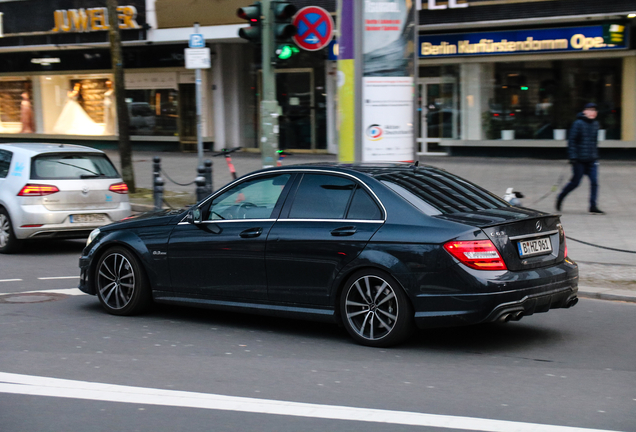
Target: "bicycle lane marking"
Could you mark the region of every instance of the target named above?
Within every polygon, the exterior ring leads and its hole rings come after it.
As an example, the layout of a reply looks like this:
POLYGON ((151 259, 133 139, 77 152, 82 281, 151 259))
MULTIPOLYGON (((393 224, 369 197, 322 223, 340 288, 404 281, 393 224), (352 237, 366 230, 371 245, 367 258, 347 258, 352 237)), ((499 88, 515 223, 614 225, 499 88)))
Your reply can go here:
POLYGON ((411 412, 304 403, 182 391, 126 386, 0 372, 0 393, 53 397, 145 405, 155 405, 265 414, 336 420, 365 422, 490 432, 611 432, 604 430, 467 417, 411 412))

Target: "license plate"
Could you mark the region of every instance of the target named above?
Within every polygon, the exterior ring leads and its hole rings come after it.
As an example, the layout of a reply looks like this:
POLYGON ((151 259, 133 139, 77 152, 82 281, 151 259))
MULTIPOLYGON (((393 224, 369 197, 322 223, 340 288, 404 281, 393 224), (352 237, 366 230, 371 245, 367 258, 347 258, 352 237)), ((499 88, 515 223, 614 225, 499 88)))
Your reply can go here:
POLYGON ((90 223, 105 222, 105 214, 79 214, 77 215, 70 215, 70 223, 90 223))
POLYGON ((518 249, 520 257, 524 257, 548 253, 552 251, 551 243, 549 237, 530 240, 518 242, 518 249))

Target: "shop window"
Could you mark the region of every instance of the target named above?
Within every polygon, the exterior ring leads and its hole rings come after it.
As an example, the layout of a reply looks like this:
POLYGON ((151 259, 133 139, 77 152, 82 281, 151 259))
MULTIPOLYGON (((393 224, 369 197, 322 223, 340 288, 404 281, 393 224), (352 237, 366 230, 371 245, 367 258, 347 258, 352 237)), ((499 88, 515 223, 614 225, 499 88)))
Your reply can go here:
POLYGON ((158 89, 154 90, 126 90, 126 102, 128 107, 131 135, 174 136, 178 135, 179 104, 178 91, 173 89, 158 89))
POLYGON ((14 80, 0 81, 0 133, 31 133, 35 132, 35 126, 33 110, 33 106, 32 85, 30 80, 19 80, 14 80))
POLYGON ((585 103, 594 102, 600 107, 598 119, 601 129, 606 129, 606 139, 620 139, 621 127, 621 85, 622 59, 604 59, 600 60, 547 61, 504 63, 496 63, 494 70, 494 86, 488 104, 488 109, 483 115, 483 126, 487 139, 498 139, 505 137, 519 139, 563 139, 568 130, 585 103))

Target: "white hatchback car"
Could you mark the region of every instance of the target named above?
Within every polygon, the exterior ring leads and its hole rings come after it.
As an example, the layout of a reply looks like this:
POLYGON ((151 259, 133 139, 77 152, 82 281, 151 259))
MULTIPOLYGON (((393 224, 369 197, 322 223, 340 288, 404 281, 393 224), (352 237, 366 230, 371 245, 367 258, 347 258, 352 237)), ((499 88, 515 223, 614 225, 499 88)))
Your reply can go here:
POLYGON ((86 238, 93 229, 123 219, 132 213, 127 193, 128 188, 107 156, 102 151, 79 145, 16 143, 12 144, 0 144, 0 254, 14 251, 24 239, 64 238, 86 238))

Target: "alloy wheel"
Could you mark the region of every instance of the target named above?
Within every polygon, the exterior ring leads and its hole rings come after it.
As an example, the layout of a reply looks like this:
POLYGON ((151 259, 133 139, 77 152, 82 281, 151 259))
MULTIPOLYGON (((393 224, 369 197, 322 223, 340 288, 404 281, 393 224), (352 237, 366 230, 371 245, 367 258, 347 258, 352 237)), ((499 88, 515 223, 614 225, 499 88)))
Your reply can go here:
POLYGON ((11 229, 9 220, 4 214, 0 214, 0 248, 5 248, 9 242, 10 234, 11 229))
POLYGON ((398 302, 395 291, 388 282, 378 276, 372 275, 367 275, 356 280, 350 287, 346 295, 345 306, 346 318, 351 328, 361 337, 371 341, 383 339, 394 329, 398 319, 398 302))
POLYGON ((97 279, 100 296, 104 303, 110 308, 117 310, 124 308, 129 304, 135 292, 135 273, 130 261, 123 255, 119 253, 112 253, 102 260, 101 264, 98 270, 98 275, 97 279))

